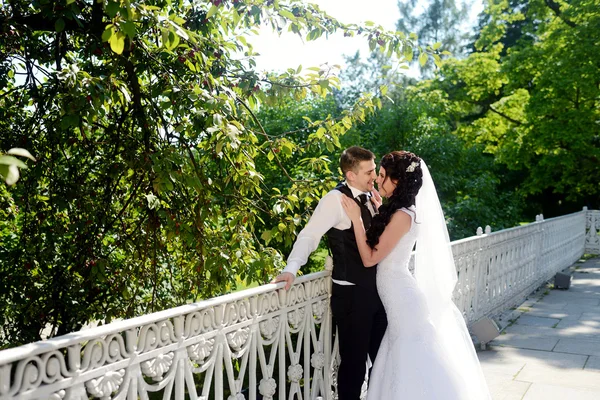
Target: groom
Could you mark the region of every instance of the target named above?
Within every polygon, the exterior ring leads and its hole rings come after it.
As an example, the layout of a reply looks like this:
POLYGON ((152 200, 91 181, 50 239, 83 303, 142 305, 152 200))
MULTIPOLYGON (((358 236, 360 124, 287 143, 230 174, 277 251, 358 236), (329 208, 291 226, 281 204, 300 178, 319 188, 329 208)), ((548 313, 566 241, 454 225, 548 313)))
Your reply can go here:
POLYGON ((306 226, 299 234, 287 261, 287 265, 282 273, 273 282, 286 282, 286 289, 290 288, 300 267, 306 263, 310 254, 316 249, 323 235, 327 234, 329 244, 333 257, 331 308, 334 321, 337 326, 341 361, 338 373, 338 388, 339 400, 359 400, 365 375, 367 354, 373 362, 387 326, 386 314, 376 289, 376 268, 365 268, 361 260, 351 222, 341 205, 341 196, 347 196, 354 199, 360 206, 364 225, 367 230, 376 211, 370 199, 376 177, 374 155, 371 151, 355 146, 343 151, 340 160, 340 166, 346 180, 322 198, 306 226))

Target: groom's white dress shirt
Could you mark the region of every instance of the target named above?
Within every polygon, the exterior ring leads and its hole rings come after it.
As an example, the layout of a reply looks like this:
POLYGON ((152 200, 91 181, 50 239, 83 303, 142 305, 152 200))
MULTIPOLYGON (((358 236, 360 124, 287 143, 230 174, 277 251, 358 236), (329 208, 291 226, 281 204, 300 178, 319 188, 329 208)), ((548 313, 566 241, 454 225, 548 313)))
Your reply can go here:
MULTIPOLYGON (((289 272, 296 275, 298 270, 307 262, 310 255, 317 247, 323 235, 332 228, 340 230, 346 230, 351 228, 351 220, 347 215, 341 203, 341 198, 344 194, 338 190, 332 190, 323 197, 319 202, 315 210, 304 229, 300 232, 295 242, 283 272, 289 272)), ((355 198, 361 194, 365 193, 349 185, 348 186, 355 198)), ((353 283, 346 281, 333 280, 334 283, 344 285, 354 285, 353 283)), ((373 206, 370 201, 366 204, 373 216, 374 213, 373 206)))

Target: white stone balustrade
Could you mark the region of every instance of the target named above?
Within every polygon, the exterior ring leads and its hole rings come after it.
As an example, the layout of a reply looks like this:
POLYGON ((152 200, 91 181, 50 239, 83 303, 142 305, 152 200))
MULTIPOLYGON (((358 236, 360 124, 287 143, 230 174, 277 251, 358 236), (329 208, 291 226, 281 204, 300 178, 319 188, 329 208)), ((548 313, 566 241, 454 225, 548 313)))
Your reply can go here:
POLYGON ((329 309, 330 272, 325 271, 299 278, 289 291, 279 290, 284 284, 273 284, 90 329, 0 352, 0 399, 85 399, 89 398, 114 399, 225 399, 229 400, 256 399, 259 392, 263 399, 312 398, 323 395, 329 384, 331 321, 329 309))
MULTIPOLYGON (((299 277, 287 293, 281 284, 272 284, 74 333, 0 352, 0 400, 17 399, 158 399, 242 400, 259 398, 280 400, 334 398, 337 344, 331 342, 332 332, 329 304, 330 270, 299 277)), ((586 252, 600 255, 600 211, 586 211, 546 220, 537 215, 536 222, 520 227, 494 232, 480 229, 477 236, 453 242, 453 250, 459 279, 453 298, 470 324, 484 316, 492 317, 520 303, 526 296, 559 271, 569 266, 586 252)))
POLYGON ((491 229, 486 229, 486 234, 481 233, 477 236, 453 242, 452 247, 459 279, 454 294, 454 300, 469 324, 485 316, 493 317, 506 310, 521 303, 525 297, 556 273, 569 266, 583 255, 586 244, 586 232, 585 227, 586 211, 546 220, 540 215, 536 217, 536 222, 523 226, 491 233, 491 229))

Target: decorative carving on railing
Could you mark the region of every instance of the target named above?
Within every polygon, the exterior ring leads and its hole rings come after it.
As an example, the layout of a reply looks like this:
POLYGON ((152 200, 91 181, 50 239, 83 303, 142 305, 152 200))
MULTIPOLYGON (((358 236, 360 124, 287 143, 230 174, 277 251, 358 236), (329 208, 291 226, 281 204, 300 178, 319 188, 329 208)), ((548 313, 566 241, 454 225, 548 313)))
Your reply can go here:
MULTIPOLYGON (((585 249, 586 253, 595 254, 600 254, 600 211, 596 210, 588 210, 586 218, 586 240, 585 249)), ((584 208, 585 211, 588 208, 584 208)))
MULTIPOLYGON (((336 399, 336 371, 339 365, 338 343, 333 341, 329 297, 331 283, 330 270, 298 278, 289 291, 285 291, 282 284, 265 286, 120 322, 94 328, 0 352, 0 400, 17 399, 86 399, 91 397, 105 399, 147 399, 152 392, 164 399, 236 400, 273 399, 336 399)), ((484 316, 491 317, 521 302, 526 296, 559 271, 569 266, 585 252, 600 254, 600 211, 585 211, 547 220, 540 214, 533 224, 492 233, 488 227, 477 230, 479 235, 451 243, 459 276, 453 299, 469 324, 484 316)), ((414 268, 414 259, 410 258, 410 269, 414 268)))

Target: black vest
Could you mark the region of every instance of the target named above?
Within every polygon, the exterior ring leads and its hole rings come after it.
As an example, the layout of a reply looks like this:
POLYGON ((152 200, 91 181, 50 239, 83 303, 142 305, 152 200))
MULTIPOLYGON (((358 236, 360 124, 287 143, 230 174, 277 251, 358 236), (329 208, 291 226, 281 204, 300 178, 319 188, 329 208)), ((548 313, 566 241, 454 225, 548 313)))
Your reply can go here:
MULTIPOLYGON (((331 228, 327 233, 328 241, 332 254, 334 267, 333 266, 332 278, 336 280, 348 281, 360 286, 376 289, 376 266, 368 268, 364 267, 358 249, 355 236, 352 225, 348 230, 339 230, 335 228, 331 228)), ((354 200, 360 205, 362 219, 366 229, 368 229, 371 223, 372 217, 370 212, 366 205, 362 205, 359 200, 354 200)), ((341 183, 333 190, 338 190, 347 196, 354 199, 352 192, 345 184, 341 183)))

